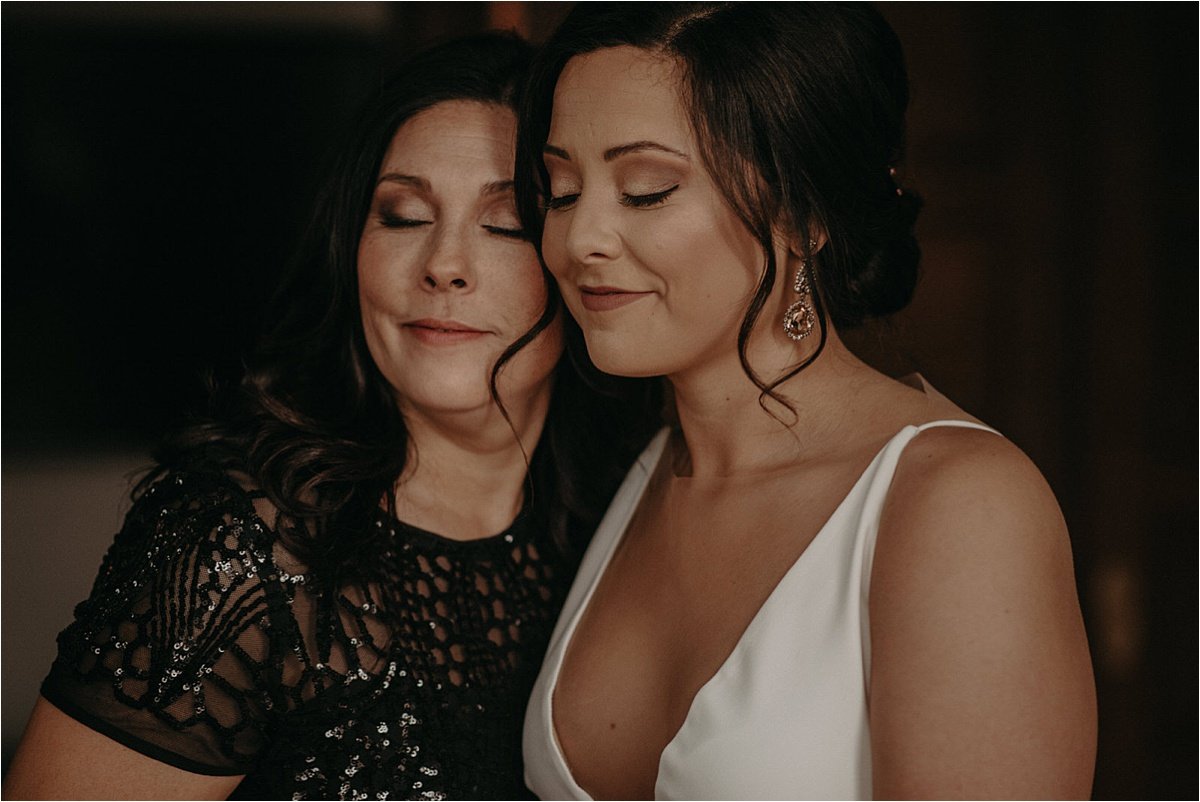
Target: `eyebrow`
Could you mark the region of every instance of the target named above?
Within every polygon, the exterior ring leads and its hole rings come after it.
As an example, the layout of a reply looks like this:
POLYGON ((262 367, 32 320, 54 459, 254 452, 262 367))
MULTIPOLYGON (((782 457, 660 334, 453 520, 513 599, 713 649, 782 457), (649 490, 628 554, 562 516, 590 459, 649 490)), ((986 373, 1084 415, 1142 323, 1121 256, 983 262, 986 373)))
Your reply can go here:
MULTIPOLYGON (((637 152, 652 151, 664 152, 690 161, 690 157, 685 153, 653 141, 643 140, 615 146, 606 150, 602 155, 604 161, 610 162, 622 156, 637 152)), ((568 151, 554 145, 546 144, 543 148, 543 153, 557 157, 566 161, 572 161, 568 151)))
POLYGON ((377 182, 376 186, 389 182, 410 186, 427 191, 431 188, 428 180, 415 176, 390 172, 380 176, 377 182))
MULTIPOLYGON (((384 173, 378 180, 376 186, 386 183, 396 183, 412 187, 427 192, 431 190, 431 186, 428 180, 421 177, 398 173, 384 173)), ((510 191, 515 187, 512 179, 490 181, 482 187, 480 194, 486 196, 505 193, 510 191)))
POLYGON ((508 192, 514 190, 514 182, 511 178, 505 180, 493 181, 484 185, 481 194, 486 196, 508 192))

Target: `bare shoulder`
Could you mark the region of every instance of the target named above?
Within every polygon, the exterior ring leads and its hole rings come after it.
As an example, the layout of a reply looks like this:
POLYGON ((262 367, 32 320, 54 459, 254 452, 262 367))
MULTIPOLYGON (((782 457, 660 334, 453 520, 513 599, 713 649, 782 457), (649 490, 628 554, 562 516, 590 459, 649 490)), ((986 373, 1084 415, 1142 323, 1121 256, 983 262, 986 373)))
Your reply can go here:
POLYGON ((906 444, 897 466, 883 513, 880 545, 886 548, 887 542, 902 538, 910 549, 924 544, 936 548, 939 538, 948 536, 961 545, 976 538, 1014 547, 1028 534, 1040 542, 1065 541, 1067 531, 1052 491, 1032 461, 1013 443, 988 428, 925 382, 919 375, 882 384, 877 405, 880 418, 891 420, 891 432, 903 424, 922 425, 922 430, 906 444))
POLYGON ((994 432, 959 426, 938 426, 924 429, 908 444, 899 461, 880 520, 871 584, 871 605, 878 621, 915 625, 973 614, 975 626, 987 626, 990 633, 1001 633, 993 616, 1015 622, 1014 614, 1027 613, 1039 619, 1056 610, 1078 610, 1068 529, 1053 493, 1035 465, 1019 448, 994 432))
POLYGON ((900 458, 884 513, 889 529, 907 529, 917 522, 926 531, 932 522, 934 530, 954 529, 957 522, 974 517, 975 528, 960 535, 968 538, 980 528, 995 529, 985 523, 991 519, 1009 526, 1016 524, 1031 525, 1048 536, 1055 531, 1065 536, 1065 525, 1053 494, 1039 470, 1019 448, 994 432, 973 427, 942 425, 926 428, 909 442, 900 458))
POLYGON ((870 588, 872 742, 876 758, 876 793, 885 796, 1046 798, 1087 796, 1094 758, 1095 706, 1090 661, 1079 608, 1067 529, 1056 500, 1038 469, 1016 446, 993 432, 964 427, 939 426, 926 428, 909 443, 901 457, 881 517, 870 588))

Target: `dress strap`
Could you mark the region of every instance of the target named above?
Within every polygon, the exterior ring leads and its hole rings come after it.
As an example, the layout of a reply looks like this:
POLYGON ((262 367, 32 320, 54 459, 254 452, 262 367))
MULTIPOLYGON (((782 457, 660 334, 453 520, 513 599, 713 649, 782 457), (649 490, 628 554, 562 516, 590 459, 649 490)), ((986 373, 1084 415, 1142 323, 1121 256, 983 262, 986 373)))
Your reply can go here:
POLYGON ((997 430, 984 424, 976 422, 956 419, 945 419, 941 420, 932 421, 916 426, 917 433, 930 428, 941 427, 952 427, 971 428, 990 432, 999 436, 1004 437, 997 430))

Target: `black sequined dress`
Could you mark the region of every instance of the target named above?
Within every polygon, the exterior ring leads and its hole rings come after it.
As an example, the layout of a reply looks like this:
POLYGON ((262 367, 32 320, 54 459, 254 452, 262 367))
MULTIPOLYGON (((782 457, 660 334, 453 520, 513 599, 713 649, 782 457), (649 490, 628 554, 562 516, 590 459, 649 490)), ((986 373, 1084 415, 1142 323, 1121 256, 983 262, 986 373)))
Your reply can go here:
POLYGON ((527 699, 574 568, 524 511, 507 531, 483 540, 456 541, 406 525, 380 511, 373 525, 379 529, 378 549, 351 581, 325 582, 293 558, 256 511, 255 496, 219 472, 195 471, 167 475, 138 500, 106 556, 90 596, 75 609, 76 620, 59 636, 59 655, 42 687, 42 695, 68 715, 142 753, 193 773, 246 776, 232 798, 475 799, 529 797, 522 778, 521 727, 527 699))

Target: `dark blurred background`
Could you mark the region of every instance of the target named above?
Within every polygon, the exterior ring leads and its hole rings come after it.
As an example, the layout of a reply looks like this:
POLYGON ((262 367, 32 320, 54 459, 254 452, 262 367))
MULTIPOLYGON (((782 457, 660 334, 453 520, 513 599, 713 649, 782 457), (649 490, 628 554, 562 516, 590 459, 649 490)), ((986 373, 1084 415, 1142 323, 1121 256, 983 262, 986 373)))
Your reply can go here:
MULTIPOLYGON (((927 198, 920 224, 925 273, 912 307, 889 324, 860 333, 853 341, 868 358, 893 373, 917 368, 940 390, 1005 433, 1035 459, 1055 489, 1070 526, 1100 695, 1100 749, 1095 787, 1096 798, 1189 798, 1197 795, 1197 373, 1197 8, 1195 4, 939 4, 880 4, 906 46, 913 89, 906 182, 927 198)), ((83 596, 127 505, 128 482, 159 435, 203 397, 202 370, 232 370, 252 336, 262 304, 302 228, 332 150, 359 104, 402 57, 420 43, 490 27, 513 28, 542 40, 569 9, 570 3, 392 3, 8 4, 2 10, 3 123, 3 757, 5 768, 71 607, 83 596)))

